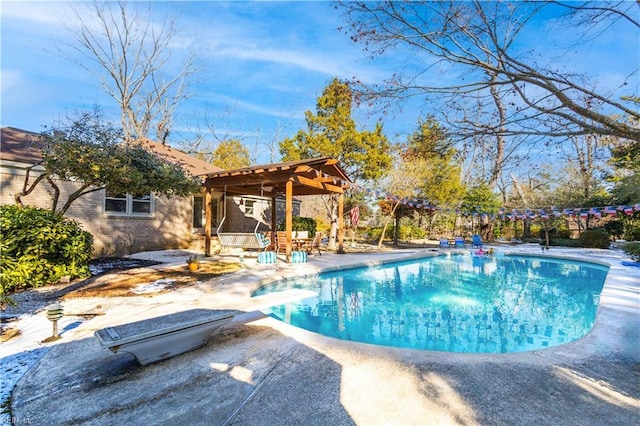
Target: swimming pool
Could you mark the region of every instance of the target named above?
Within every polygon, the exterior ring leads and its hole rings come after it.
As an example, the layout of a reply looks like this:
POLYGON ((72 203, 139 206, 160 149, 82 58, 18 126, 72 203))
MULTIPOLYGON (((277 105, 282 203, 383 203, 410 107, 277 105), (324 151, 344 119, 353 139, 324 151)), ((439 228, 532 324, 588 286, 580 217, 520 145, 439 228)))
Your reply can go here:
POLYGON ((593 263, 543 257, 496 254, 492 256, 478 256, 472 253, 460 252, 446 255, 324 273, 313 276, 271 283, 254 292, 255 296, 268 293, 294 289, 310 290, 309 295, 291 303, 273 306, 265 313, 295 326, 336 338, 379 345, 452 352, 495 353, 521 352, 559 345, 581 338, 592 328, 596 314, 598 299, 608 271, 608 267, 593 263))

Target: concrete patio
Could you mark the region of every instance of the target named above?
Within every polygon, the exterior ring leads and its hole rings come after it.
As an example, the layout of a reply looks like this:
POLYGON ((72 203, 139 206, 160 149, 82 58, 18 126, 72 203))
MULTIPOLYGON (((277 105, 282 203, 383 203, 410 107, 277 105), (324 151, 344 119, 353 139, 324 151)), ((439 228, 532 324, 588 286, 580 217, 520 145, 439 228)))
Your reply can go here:
MULTIPOLYGON (((325 253, 302 265, 258 265, 252 256, 245 256, 246 268, 238 273, 152 297, 65 300, 65 310, 86 309, 99 305, 105 314, 84 322, 67 334, 18 382, 11 399, 13 421, 32 424, 78 424, 97 425, 132 424, 281 425, 423 425, 427 424, 502 425, 625 425, 640 424, 640 268, 622 265, 622 251, 552 249, 550 254, 596 259, 611 266, 601 297, 595 326, 587 336, 573 343, 531 352, 508 354, 463 354, 390 348, 338 340, 302 330, 256 313, 260 308, 277 302, 281 294, 250 298, 250 290, 264 281, 335 268, 425 254, 428 249, 340 255, 325 253), (98 329, 194 308, 235 309, 247 312, 212 337, 206 346, 175 358, 142 367, 127 353, 114 354, 98 346, 92 334, 98 329)), ((161 261, 184 262, 179 251, 140 254, 161 261)), ((520 246, 504 250, 540 253, 539 247, 520 246)))

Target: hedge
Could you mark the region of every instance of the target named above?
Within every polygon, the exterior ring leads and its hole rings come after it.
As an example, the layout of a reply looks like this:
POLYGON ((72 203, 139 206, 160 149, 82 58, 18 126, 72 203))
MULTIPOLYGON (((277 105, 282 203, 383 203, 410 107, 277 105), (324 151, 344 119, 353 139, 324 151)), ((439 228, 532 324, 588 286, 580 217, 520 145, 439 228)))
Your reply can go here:
POLYGON ((0 209, 0 232, 2 256, 0 260, 0 296, 5 302, 8 294, 25 289, 56 283, 66 276, 74 278, 90 276, 89 263, 93 249, 93 238, 91 234, 81 229, 79 224, 49 210, 31 207, 20 207, 13 205, 2 205, 0 209))
POLYGON ((634 261, 639 262, 640 262, 640 242, 631 242, 626 244, 623 248, 624 252, 631 257, 634 261))

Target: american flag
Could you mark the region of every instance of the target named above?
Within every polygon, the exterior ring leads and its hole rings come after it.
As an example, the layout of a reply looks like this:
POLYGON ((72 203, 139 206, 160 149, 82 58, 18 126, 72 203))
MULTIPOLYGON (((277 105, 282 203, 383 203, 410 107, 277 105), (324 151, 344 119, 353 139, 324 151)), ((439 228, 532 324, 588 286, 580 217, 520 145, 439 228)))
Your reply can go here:
POLYGON ((357 227, 358 222, 359 218, 359 206, 357 206, 350 210, 350 217, 351 223, 353 227, 357 227))

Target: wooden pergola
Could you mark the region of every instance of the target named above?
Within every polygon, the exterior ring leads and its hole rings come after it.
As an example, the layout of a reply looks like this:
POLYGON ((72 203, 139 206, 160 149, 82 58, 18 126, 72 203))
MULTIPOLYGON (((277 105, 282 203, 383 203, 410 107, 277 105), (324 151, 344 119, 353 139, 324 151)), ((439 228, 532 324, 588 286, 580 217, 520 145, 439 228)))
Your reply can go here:
POLYGON ((207 174, 204 184, 206 191, 206 197, 205 254, 209 257, 211 248, 211 199, 213 191, 223 192, 227 195, 250 195, 266 197, 271 197, 271 230, 275 232, 276 224, 276 199, 285 198, 285 229, 287 237, 286 246, 286 260, 290 262, 292 249, 292 231, 293 197, 298 196, 332 194, 339 194, 338 215, 338 250, 343 251, 344 229, 343 213, 344 207, 344 190, 350 186, 351 181, 339 165, 337 160, 326 157, 255 166, 233 170, 226 170, 207 174))

